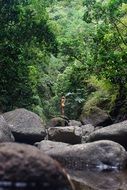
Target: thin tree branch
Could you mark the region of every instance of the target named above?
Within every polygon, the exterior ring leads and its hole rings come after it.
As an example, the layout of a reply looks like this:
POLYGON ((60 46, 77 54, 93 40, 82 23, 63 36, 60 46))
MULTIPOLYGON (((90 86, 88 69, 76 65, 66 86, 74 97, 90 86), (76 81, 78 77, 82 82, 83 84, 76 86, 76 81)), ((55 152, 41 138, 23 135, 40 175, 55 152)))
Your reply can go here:
POLYGON ((114 17, 113 18, 113 19, 118 21, 120 23, 127 28, 127 25, 126 25, 118 19, 114 17))
POLYGON ((84 62, 75 55, 72 55, 72 57, 73 57, 79 61, 80 63, 84 64, 84 62))
POLYGON ((114 26, 116 29, 122 41, 125 45, 127 45, 123 38, 123 37, 120 32, 115 22, 113 21, 111 22, 115 25, 114 26))

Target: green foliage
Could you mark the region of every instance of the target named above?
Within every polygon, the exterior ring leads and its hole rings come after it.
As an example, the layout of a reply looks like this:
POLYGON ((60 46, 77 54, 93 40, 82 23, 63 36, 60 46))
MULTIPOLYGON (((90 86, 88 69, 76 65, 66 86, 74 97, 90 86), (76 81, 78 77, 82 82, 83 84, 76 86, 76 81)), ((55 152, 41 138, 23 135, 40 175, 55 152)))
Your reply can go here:
POLYGON ((98 0, 86 0, 80 1, 73 0, 75 1, 62 1, 55 3, 50 7, 48 9, 50 16, 53 22, 57 29, 57 35, 59 51, 58 57, 60 58, 65 65, 65 69, 63 73, 58 74, 57 80, 54 85, 55 96, 60 98, 63 94, 67 95, 66 108, 66 114, 70 117, 74 118, 79 116, 82 109, 82 105, 86 102, 87 108, 95 105, 104 106, 104 109, 109 112, 112 110, 116 100, 120 94, 120 87, 125 88, 127 81, 127 69, 126 65, 127 55, 127 48, 126 44, 127 38, 127 27, 126 18, 127 16, 126 1, 120 0, 110 0, 106 1, 98 0), (95 85, 98 81, 96 78, 99 79, 99 84, 101 87, 94 92, 95 85), (110 85, 105 90, 101 85, 101 80, 104 86, 110 85), (96 76, 95 78, 91 79, 92 75, 96 76), (89 84, 91 80, 93 84, 91 85, 89 84), (91 91, 93 93, 90 95, 91 91))
MULTIPOLYGON (((84 50, 84 43, 83 36, 84 38, 84 33, 86 30, 86 24, 84 23, 82 18, 83 18, 84 11, 82 3, 82 1, 60 1, 48 8, 48 11, 53 22, 57 29, 57 37, 59 50, 61 54, 61 55, 59 56, 64 55, 64 58, 68 56, 68 60, 71 56, 71 59, 76 59, 80 61, 82 61, 82 57, 83 57, 85 53, 84 50)), ((70 60, 67 61, 70 62, 70 60)))
POLYGON ((87 80, 89 86, 90 86, 94 89, 92 93, 89 96, 83 108, 83 112, 85 112, 85 113, 90 111, 92 107, 98 107, 104 110, 109 113, 110 113, 113 108, 115 104, 116 99, 118 94, 118 90, 119 90, 118 86, 114 85, 109 81, 108 81, 105 79, 98 80, 96 76, 92 76, 91 78, 87 80))
POLYGON ((91 37, 93 38, 93 42, 91 48, 88 50, 92 53, 89 54, 93 54, 92 59, 93 64, 92 64, 95 75, 97 72, 101 76, 106 78, 114 83, 119 84, 125 84, 127 80, 126 64, 127 52, 127 48, 126 44, 127 38, 127 26, 125 21, 126 15, 127 17, 127 12, 125 8, 126 7, 124 1, 120 0, 108 1, 96 1, 92 1, 92 4, 89 4, 87 0, 84 1, 85 9, 84 19, 87 23, 89 18, 89 23, 93 23, 95 27, 95 34, 91 37), (95 49, 92 49, 94 45, 95 49))
POLYGON ((8 1, 2 0, 0 3, 0 15, 1 19, 0 38, 1 38, 0 47, 1 54, 0 61, 0 92, 0 110, 7 111, 19 107, 24 107, 34 111, 40 115, 45 119, 60 114, 60 100, 62 95, 66 96, 65 114, 70 118, 75 119, 79 117, 84 105, 86 110, 93 106, 98 106, 104 109, 110 113, 121 98, 123 103, 126 101, 127 79, 127 4, 126 0, 74 0, 20 0, 8 1))
POLYGON ((65 111, 66 115, 72 118, 76 118, 80 115, 81 109, 81 104, 83 104, 84 98, 84 94, 85 89, 83 89, 85 85, 83 84, 84 76, 80 77, 80 72, 77 76, 78 69, 82 71, 81 71, 83 75, 83 69, 85 70, 85 67, 81 65, 82 58, 85 53, 84 52, 83 32, 85 31, 83 18, 82 20, 84 11, 83 10, 82 1, 78 2, 69 0, 70 1, 61 1, 53 2, 52 6, 49 6, 47 10, 48 10, 51 20, 57 31, 56 35, 58 43, 58 47, 59 51, 57 58, 51 57, 50 62, 52 66, 49 69, 50 80, 53 81, 52 90, 54 94, 48 102, 48 111, 45 112, 50 116, 55 114, 58 115, 60 114, 60 100, 62 95, 66 95, 66 104, 65 111), (76 86, 79 85, 79 88, 76 86))
POLYGON ((87 86, 87 82, 86 84, 85 80, 87 77, 88 76, 84 76, 85 68, 84 66, 77 62, 75 62, 75 64, 71 66, 66 67, 66 68, 63 73, 58 75, 57 80, 55 85, 56 93, 59 98, 63 96, 63 95, 66 96, 65 113, 69 118, 74 119, 78 118, 81 112, 82 107, 85 100, 90 92, 89 93, 90 89, 87 86))
POLYGON ((33 109, 33 105, 39 105, 36 102, 34 97, 38 95, 37 88, 37 84, 40 79, 39 72, 39 65, 42 64, 42 68, 41 73, 43 73, 43 68, 46 66, 47 62, 45 58, 48 57, 50 52, 56 53, 56 43, 54 34, 48 22, 48 16, 45 10, 43 1, 39 0, 28 0, 30 1, 20 0, 8 1, 2 0, 0 3, 0 15, 1 19, 0 38, 1 38, 0 49, 1 53, 0 74, 1 81, 0 82, 0 93, 1 91, 0 100, 0 109, 4 111, 10 110, 16 107, 25 107, 29 109, 33 109))

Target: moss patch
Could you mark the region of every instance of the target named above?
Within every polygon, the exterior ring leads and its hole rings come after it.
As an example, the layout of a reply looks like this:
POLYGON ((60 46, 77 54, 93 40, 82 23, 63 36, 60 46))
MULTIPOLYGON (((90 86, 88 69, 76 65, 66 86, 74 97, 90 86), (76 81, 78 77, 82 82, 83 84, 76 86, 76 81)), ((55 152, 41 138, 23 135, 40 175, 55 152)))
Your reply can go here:
POLYGON ((109 114, 114 106, 116 98, 118 94, 118 87, 114 86, 111 83, 111 82, 104 79, 99 80, 94 76, 93 76, 87 81, 89 85, 95 89, 95 91, 90 94, 83 108, 82 114, 87 115, 89 115, 90 114, 93 107, 98 107, 107 112, 109 114))

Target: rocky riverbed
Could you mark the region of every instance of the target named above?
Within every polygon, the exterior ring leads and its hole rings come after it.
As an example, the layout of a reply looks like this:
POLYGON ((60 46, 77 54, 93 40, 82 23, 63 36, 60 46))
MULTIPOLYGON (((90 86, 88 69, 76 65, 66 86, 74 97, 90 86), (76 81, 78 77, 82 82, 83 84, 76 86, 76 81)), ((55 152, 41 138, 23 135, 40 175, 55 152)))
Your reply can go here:
POLYGON ((74 190, 85 190, 89 189, 98 190, 109 188, 105 185, 111 183, 112 190, 117 190, 119 189, 124 190, 126 186, 126 174, 122 175, 127 168, 127 141, 126 137, 127 129, 127 120, 120 123, 113 124, 109 126, 93 126, 92 123, 83 124, 79 121, 69 120, 66 118, 54 118, 46 125, 39 116, 25 109, 17 109, 0 115, 0 182, 0 186, 4 188, 10 188, 9 185, 15 188, 22 189, 27 187, 27 190, 30 188, 36 188, 47 190, 74 190), (82 186, 80 189, 75 188, 78 183, 82 186), (70 176, 75 181, 74 183, 70 178, 70 176), (63 121, 64 123, 67 126, 63 126, 63 121))

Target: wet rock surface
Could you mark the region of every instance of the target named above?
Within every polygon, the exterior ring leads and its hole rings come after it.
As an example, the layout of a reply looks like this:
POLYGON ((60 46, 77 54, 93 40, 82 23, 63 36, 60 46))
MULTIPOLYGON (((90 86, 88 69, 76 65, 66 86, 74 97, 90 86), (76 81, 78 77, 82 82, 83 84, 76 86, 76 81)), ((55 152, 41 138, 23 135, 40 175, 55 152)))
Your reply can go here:
POLYGON ((0 180, 4 182, 10 182, 10 180, 13 184, 15 182, 36 183, 39 187, 40 185, 40 189, 49 190, 63 190, 68 189, 66 190, 71 190, 72 188, 69 181, 65 171, 63 169, 59 164, 59 163, 46 155, 42 154, 37 148, 30 145, 21 144, 15 143, 1 143, 0 146, 0 180))
POLYGON ((82 170, 88 167, 91 168, 95 168, 99 167, 101 171, 102 170, 111 170, 114 168, 119 168, 121 169, 126 167, 127 163, 127 153, 123 147, 117 143, 111 141, 103 140, 102 141, 98 141, 96 142, 83 144, 66 146, 64 145, 59 148, 60 147, 56 145, 56 147, 54 148, 46 149, 45 146, 41 146, 40 149, 43 153, 44 152, 57 160, 64 166, 68 168, 79 170, 82 170))
POLYGON ((98 170, 90 169, 92 170, 78 171, 73 171, 71 170, 67 172, 70 174, 73 181, 75 185, 76 189, 77 190, 126 190, 127 188, 127 171, 119 171, 101 172, 98 170))
MULTIPOLYGON (((127 121, 111 125, 106 127, 100 126, 94 126, 91 124, 83 125, 78 121, 67 119, 67 126, 61 126, 66 119, 67 118, 62 118, 62 120, 52 127, 45 129, 45 125, 37 115, 24 109, 17 109, 6 113, 0 116, 0 180, 0 186, 1 190, 17 190, 21 189, 32 190, 38 190, 42 189, 47 190, 71 190, 73 186, 68 177, 65 171, 60 165, 59 163, 66 168, 73 169, 73 173, 80 173, 81 179, 79 176, 75 175, 77 181, 76 190, 92 189, 93 190, 116 190, 120 189, 119 180, 117 181, 112 175, 107 176, 103 174, 109 170, 112 174, 112 171, 117 172, 121 169, 125 169, 127 166, 127 142, 126 138, 127 134, 127 121), (5 142, 8 141, 14 141, 13 134, 17 142, 30 144, 34 144, 34 146, 23 144, 5 142), (81 175, 84 170, 84 174, 85 178, 81 175), (92 175, 88 173, 92 171, 92 175), (1 185, 5 185, 3 189, 1 185), (103 177, 104 176, 106 181, 104 181, 103 177), (61 124, 58 127, 57 124, 61 124), (92 170, 96 170, 96 173, 92 170), (103 173, 100 172, 106 171, 103 173)), ((124 184, 126 188, 126 183, 122 182, 121 189, 125 190, 124 184)), ((55 117, 54 121, 58 121, 55 117)))

